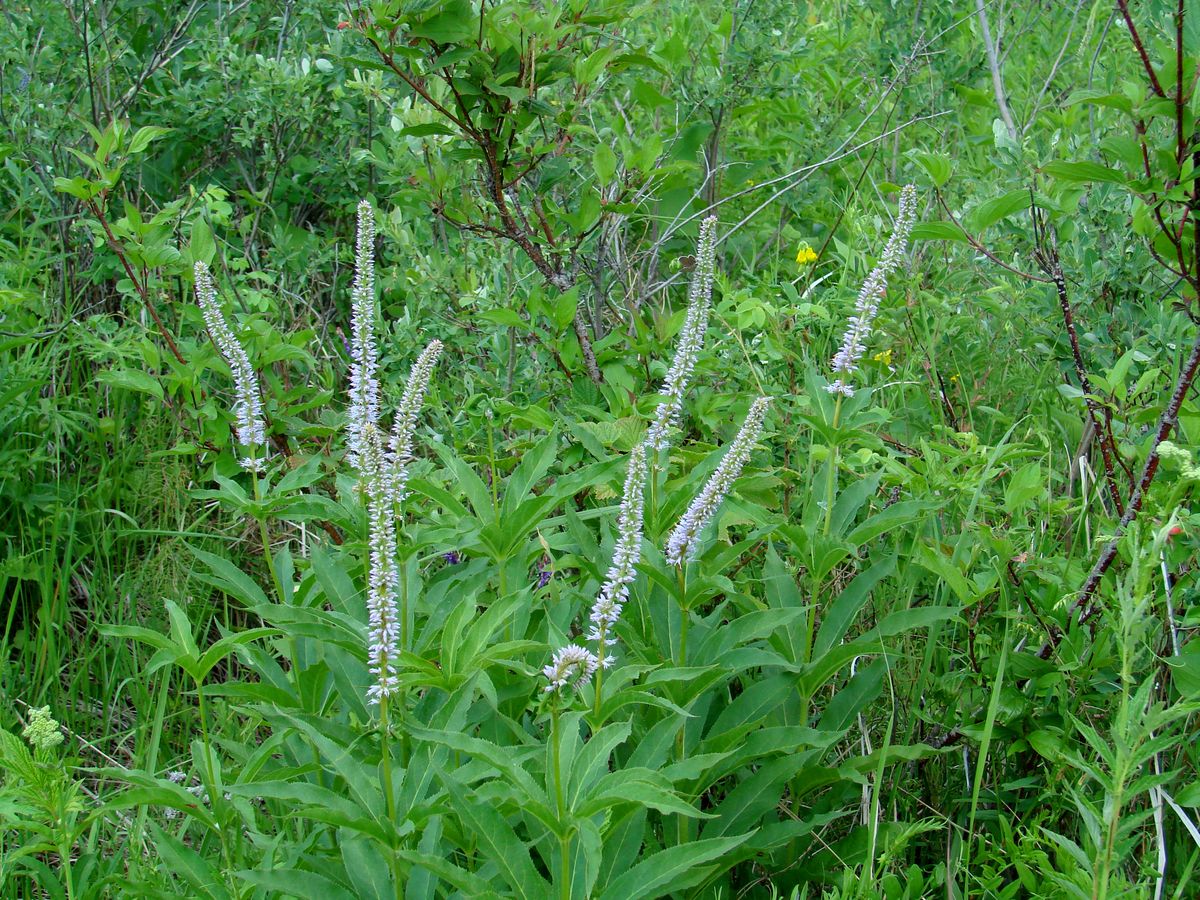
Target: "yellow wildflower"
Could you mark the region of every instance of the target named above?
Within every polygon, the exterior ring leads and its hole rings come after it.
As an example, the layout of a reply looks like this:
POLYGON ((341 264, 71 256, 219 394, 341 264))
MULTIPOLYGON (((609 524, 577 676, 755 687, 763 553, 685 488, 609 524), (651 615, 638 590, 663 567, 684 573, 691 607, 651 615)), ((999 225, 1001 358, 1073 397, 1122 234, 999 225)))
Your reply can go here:
POLYGON ((815 263, 818 258, 817 254, 806 241, 799 246, 795 262, 800 265, 809 265, 815 263))
POLYGON ((890 366, 892 362, 892 351, 890 348, 874 355, 872 360, 879 362, 885 366, 890 366))

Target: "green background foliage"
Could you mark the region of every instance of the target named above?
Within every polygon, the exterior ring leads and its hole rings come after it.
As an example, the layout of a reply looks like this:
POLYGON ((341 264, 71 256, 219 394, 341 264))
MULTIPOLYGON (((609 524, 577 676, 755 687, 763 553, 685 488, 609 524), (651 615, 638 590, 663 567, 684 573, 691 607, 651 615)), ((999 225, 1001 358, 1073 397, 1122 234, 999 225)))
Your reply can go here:
POLYGON ((0 717, 0 895, 62 897, 1187 897, 1200 851, 1194 734, 1200 686, 1193 475, 1183 456, 1157 453, 1163 436, 1194 455, 1200 229, 1195 116, 1200 12, 1181 2, 744 0, 735 3, 226 0, 40 0, 0 8, 0 717), (446 345, 421 414, 398 556, 405 625, 401 699, 387 724, 366 701, 365 510, 344 450, 355 207, 364 197, 374 206, 383 408, 395 408, 413 359, 433 337, 446 345), (648 491, 643 555, 602 685, 547 695, 542 669, 553 650, 581 637, 611 557, 627 454, 641 439, 681 328, 699 221, 719 217, 714 308, 679 430, 648 491), (207 335, 191 281, 197 260, 212 267, 225 311, 261 379, 272 460, 260 483, 239 469, 229 369, 207 335), (891 232, 901 185, 916 184, 919 219, 903 266, 890 282, 851 397, 839 403, 824 388, 857 293, 891 232), (661 547, 759 394, 773 398, 765 432, 689 567, 668 566, 661 547), (21 736, 41 706, 61 725, 59 745, 21 736))

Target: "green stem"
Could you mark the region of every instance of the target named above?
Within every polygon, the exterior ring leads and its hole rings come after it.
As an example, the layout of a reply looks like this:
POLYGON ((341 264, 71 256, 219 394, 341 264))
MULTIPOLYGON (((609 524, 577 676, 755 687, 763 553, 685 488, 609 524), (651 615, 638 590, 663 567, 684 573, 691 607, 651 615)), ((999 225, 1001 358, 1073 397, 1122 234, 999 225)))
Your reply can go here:
MULTIPOLYGON (((148 755, 144 769, 152 774, 157 771, 158 756, 172 669, 164 669, 160 680, 154 720, 151 726, 148 744, 148 755)), ((133 832, 132 847, 143 849, 145 827, 149 806, 141 805, 133 832)))
POLYGON ((677 568, 677 578, 679 590, 679 599, 681 616, 678 660, 677 658, 676 664, 679 668, 685 666, 687 662, 687 641, 689 621, 688 606, 686 599, 686 577, 685 564, 680 564, 677 568))
MULTIPOLYGON (((385 795, 385 802, 388 819, 395 827, 396 823, 396 810, 390 753, 390 736, 388 724, 388 698, 385 694, 379 699, 380 709, 381 771, 381 785, 385 795)), ((404 900, 404 884, 401 874, 398 858, 391 848, 384 848, 388 852, 389 866, 391 870, 396 900, 404 900)))
MULTIPOLYGON (((690 618, 686 592, 686 563, 681 563, 677 568, 680 610, 681 615, 677 667, 683 668, 687 663, 687 643, 690 618)), ((682 763, 686 758, 686 733, 687 723, 686 718, 681 725, 676 741, 677 761, 682 763)), ((677 818, 677 843, 682 846, 689 838, 689 827, 687 817, 681 814, 677 818)))
POLYGON ((409 615, 409 586, 407 576, 407 567, 408 559, 406 557, 401 559, 400 576, 400 650, 404 651, 409 649, 409 631, 408 627, 409 615))
MULTIPOLYGON (((257 521, 265 559, 276 594, 282 604, 285 600, 285 595, 276 568, 271 551, 269 531, 267 526, 266 517, 256 512, 255 517, 257 521)), ((261 502, 262 498, 260 482, 257 471, 251 471, 254 497, 256 502, 261 502)))
POLYGON ((494 515, 499 516, 498 489, 496 472, 494 438, 491 418, 489 415, 488 420, 488 439, 490 482, 494 515))
POLYGON ((65 841, 60 844, 58 851, 60 858, 60 864, 63 870, 66 887, 66 895, 69 900, 74 900, 75 892, 74 893, 73 874, 71 864, 71 842, 65 841))
POLYGON ((556 807, 560 830, 559 838, 560 856, 559 893, 561 900, 570 900, 572 892, 570 862, 570 835, 566 820, 566 808, 561 766, 561 734, 558 709, 556 705, 552 711, 552 731, 551 736, 552 761, 556 807))
MULTIPOLYGON (((830 449, 830 463, 829 476, 827 480, 823 536, 828 536, 831 528, 831 519, 836 487, 839 445, 836 435, 830 449)), ((833 416, 832 429, 835 433, 839 425, 841 408, 843 399, 842 395, 838 394, 835 403, 835 408, 833 416)))
POLYGON ((661 460, 661 453, 655 449, 651 449, 648 454, 649 472, 650 476, 649 481, 650 494, 649 501, 649 515, 644 517, 654 523, 654 527, 658 531, 658 501, 659 471, 661 460))
MULTIPOLYGON (((409 631, 408 627, 409 613, 409 589, 407 575, 407 558, 402 561, 400 572, 401 595, 400 600, 400 647, 401 651, 407 650, 409 646, 409 631)), ((399 737, 399 759, 401 766, 407 768, 408 762, 408 737, 407 732, 402 725, 399 737)), ((404 687, 399 687, 397 694, 397 709, 402 719, 406 712, 406 697, 404 687)))
MULTIPOLYGON (((213 767, 212 747, 208 725, 208 715, 201 681, 197 679, 196 684, 203 745, 205 753, 205 766, 208 778, 207 786, 210 804, 216 816, 219 792, 213 767)), ((217 815, 217 831, 223 859, 225 863, 225 872, 229 886, 236 896, 236 886, 232 877, 233 865, 224 829, 217 815)))
POLYGON ((605 654, 606 628, 602 626, 599 631, 599 636, 597 657, 598 662, 594 679, 595 689, 593 712, 593 735, 600 725, 602 694, 602 688, 605 654))

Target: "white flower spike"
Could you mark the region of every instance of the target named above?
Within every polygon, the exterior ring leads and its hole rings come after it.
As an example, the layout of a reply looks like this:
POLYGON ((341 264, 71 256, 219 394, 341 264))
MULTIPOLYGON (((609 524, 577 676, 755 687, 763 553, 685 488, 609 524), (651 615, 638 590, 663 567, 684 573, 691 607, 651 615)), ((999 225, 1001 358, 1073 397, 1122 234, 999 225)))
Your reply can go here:
POLYGON ((375 229, 374 214, 370 203, 364 200, 358 204, 355 272, 351 295, 352 326, 350 343, 352 356, 350 374, 349 405, 347 411, 347 439, 350 459, 355 468, 362 472, 361 457, 365 451, 363 435, 367 427, 377 424, 380 407, 380 390, 378 380, 378 347, 375 332, 375 300, 374 249, 375 229))
POLYGON ((648 430, 646 441, 648 448, 661 452, 669 448, 669 432, 678 422, 689 383, 703 344, 710 311, 715 268, 716 233, 717 219, 712 215, 701 222, 694 273, 689 288, 689 304, 672 363, 660 392, 661 401, 655 412, 655 417, 648 430))
POLYGON ((647 473, 646 450, 644 445, 638 445, 630 452, 618 523, 618 537, 610 567, 605 580, 591 610, 590 619, 592 627, 586 638, 597 642, 598 665, 605 667, 611 666, 612 656, 607 651, 615 642, 612 631, 629 596, 629 588, 636 577, 636 566, 640 560, 644 510, 644 492, 647 473))
POLYGON ((720 463, 670 534, 665 547, 666 560, 673 565, 681 565, 693 558, 698 548, 698 538, 703 529, 712 519, 745 465, 762 429, 769 404, 769 398, 761 397, 754 401, 740 430, 726 451, 720 463))
POLYGON ((854 396, 854 389, 848 380, 857 370, 887 285, 887 279, 899 266, 908 244, 908 239, 916 220, 917 204, 915 187, 911 184, 904 187, 900 195, 898 212, 893 232, 880 258, 863 283, 856 301, 854 314, 850 316, 841 347, 831 360, 831 368, 838 378, 825 388, 831 393, 839 393, 847 397, 854 396))
POLYGON ((236 397, 234 407, 237 441, 252 452, 238 461, 246 471, 260 471, 263 460, 257 457, 256 448, 266 446, 265 424, 257 376, 244 349, 235 337, 220 308, 211 272, 204 262, 196 261, 194 265, 195 287, 198 302, 211 338, 230 369, 235 383, 236 397))

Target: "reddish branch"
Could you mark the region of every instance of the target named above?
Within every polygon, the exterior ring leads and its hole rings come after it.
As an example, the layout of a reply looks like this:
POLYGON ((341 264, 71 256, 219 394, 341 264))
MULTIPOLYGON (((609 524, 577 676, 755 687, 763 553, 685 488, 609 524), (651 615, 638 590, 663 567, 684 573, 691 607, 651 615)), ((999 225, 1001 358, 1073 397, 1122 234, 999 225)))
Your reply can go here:
POLYGON ((1177 424, 1179 412, 1200 368, 1200 337, 1197 337, 1178 378, 1170 400, 1160 417, 1151 450, 1144 465, 1140 478, 1114 534, 1095 563, 1073 607, 1078 613, 1078 624, 1084 624, 1093 617, 1099 608, 1094 602, 1093 598, 1104 575, 1115 559, 1119 542, 1140 508, 1157 472, 1160 460, 1159 447, 1168 437, 1177 424))
POLYGON ((1127 0, 1116 0, 1124 18, 1133 43, 1141 59, 1144 68, 1147 73, 1153 91, 1159 97, 1165 98, 1166 94, 1161 86, 1144 44, 1129 12, 1127 0))
POLYGON ((172 337, 159 316, 150 298, 146 284, 138 278, 124 250, 116 238, 99 204, 89 200, 84 202, 89 210, 97 219, 105 232, 107 244, 117 257, 134 287, 163 337, 172 354, 180 364, 186 366, 187 364, 172 337))
POLYGON ((1072 351, 1074 367, 1084 396, 1085 405, 1091 426, 1100 439, 1099 443, 1108 491, 1118 514, 1123 516, 1125 509, 1117 484, 1113 458, 1119 458, 1112 432, 1110 419, 1107 415, 1103 416, 1104 424, 1102 428, 1099 405, 1084 363, 1077 331, 1061 265, 1056 256, 1049 263, 1049 273, 1054 283, 1072 351))
MULTIPOLYGON (((1151 447, 1138 480, 1113 535, 1104 547, 1092 568, 1072 608, 1072 614, 1079 625, 1087 624, 1100 610, 1096 595, 1104 576, 1116 558, 1121 539, 1140 510, 1159 469, 1160 457, 1159 448, 1177 426, 1179 413, 1200 369, 1200 336, 1197 336, 1180 372, 1168 403, 1161 413, 1151 447)), ((1200 185, 1194 185, 1189 206, 1183 210, 1177 228, 1168 227, 1161 214, 1161 202, 1153 208, 1161 230, 1177 251, 1178 269, 1159 259, 1163 264, 1183 277, 1195 291, 1200 285, 1200 259, 1187 260, 1183 252, 1182 235, 1187 222, 1191 217, 1196 237, 1200 238, 1200 222, 1195 213, 1200 207, 1200 185)), ((1187 103, 1183 83, 1184 46, 1183 33, 1185 3, 1180 0, 1175 17, 1176 35, 1176 90, 1174 98, 1176 134, 1176 161, 1181 169, 1186 158, 1189 139, 1185 132, 1183 111, 1187 103)), ((1167 97, 1147 54, 1144 43, 1129 13, 1127 0, 1117 0, 1154 93, 1161 98, 1167 97)), ((1061 641, 1061 632, 1055 628, 1039 654, 1044 657, 1061 641)), ((1136 131, 1148 164, 1145 125, 1138 121, 1136 131)), ((1200 239, 1193 251, 1200 254, 1200 239)), ((1194 160, 1200 151, 1193 150, 1194 160)))
MULTIPOLYGON (((368 41, 385 64, 420 97, 441 115, 456 126, 464 137, 478 148, 483 158, 486 195, 498 214, 502 228, 455 223, 470 230, 482 230, 501 235, 516 244, 532 263, 548 284, 561 292, 569 290, 575 282, 575 275, 559 261, 550 259, 534 239, 537 233, 516 201, 511 205, 506 194, 546 156, 537 157, 518 177, 507 183, 503 175, 509 159, 499 146, 498 131, 477 126, 472 122, 465 103, 448 69, 442 74, 455 98, 458 115, 436 100, 429 92, 422 78, 405 69, 374 37, 368 36, 368 41)), ((577 311, 573 324, 589 379, 598 384, 603 381, 584 321, 577 311)), ((535 200, 534 210, 550 248, 558 246, 539 205, 535 200)), ((444 209, 435 209, 436 213, 447 219, 444 209)), ((506 99, 506 110, 512 103, 506 99)), ((522 74, 526 62, 522 59, 522 74)))

